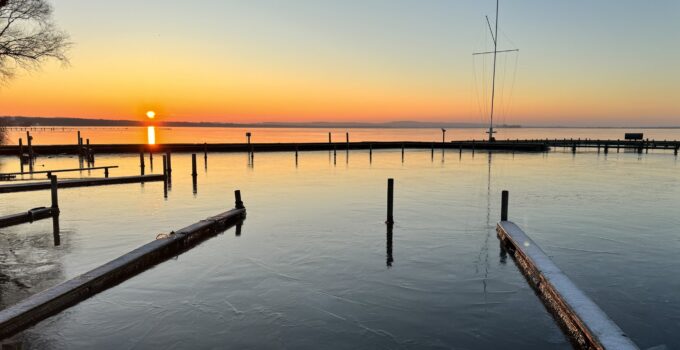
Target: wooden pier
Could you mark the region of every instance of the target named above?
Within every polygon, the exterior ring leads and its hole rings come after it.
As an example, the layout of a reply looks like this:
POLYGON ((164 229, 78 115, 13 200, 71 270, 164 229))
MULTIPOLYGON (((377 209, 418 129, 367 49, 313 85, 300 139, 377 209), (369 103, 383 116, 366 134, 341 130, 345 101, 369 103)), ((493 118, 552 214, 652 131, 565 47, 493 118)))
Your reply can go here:
POLYGON ((19 175, 25 175, 46 174, 48 178, 54 173, 73 172, 77 172, 99 170, 104 170, 105 177, 108 177, 109 169, 119 168, 117 166, 100 166, 96 167, 88 167, 82 168, 62 169, 46 170, 36 171, 20 172, 6 173, 0 173, 0 179, 7 178, 14 178, 19 175))
MULTIPOLYGON (((165 175, 161 174, 153 174, 155 175, 134 176, 99 178, 76 179, 59 181, 58 188, 68 188, 109 185, 135 183, 156 182, 161 182, 165 181, 165 175)), ((51 182, 31 182, 29 183, 25 183, 0 185, 0 193, 6 193, 32 191, 51 189, 51 182)))
MULTIPOLYGON (((331 151, 335 149, 360 150, 401 149, 412 149, 431 150, 432 142, 337 142, 333 143, 229 143, 209 144, 204 143, 188 144, 161 144, 157 145, 135 144, 91 144, 90 147, 95 154, 137 154, 141 152, 156 153, 178 153, 239 152, 245 153, 260 152, 282 152, 331 151)), ((474 141, 452 141, 435 145, 437 149, 465 149, 524 152, 544 152, 550 150, 544 143, 527 143, 498 141, 500 142, 474 141)), ((38 145, 33 146, 34 152, 38 155, 56 155, 63 154, 76 155, 80 152, 77 144, 72 145, 52 145, 48 146, 38 145)), ((0 155, 16 155, 18 151, 18 146, 0 146, 0 155)))
POLYGON ((507 212, 508 194, 503 192, 501 221, 497 226, 497 233, 503 249, 509 252, 529 283, 539 296, 575 346, 580 349, 634 350, 639 349, 632 341, 610 318, 556 266, 546 253, 520 228, 512 222, 507 220, 507 212))
POLYGON ((194 247, 209 238, 214 236, 235 225, 239 225, 245 218, 246 212, 240 197, 240 192, 236 190, 236 208, 218 215, 206 219, 157 239, 97 268, 56 286, 34 295, 0 312, 0 340, 10 337, 53 315, 58 313, 94 295, 112 287, 166 260, 176 256, 194 247))

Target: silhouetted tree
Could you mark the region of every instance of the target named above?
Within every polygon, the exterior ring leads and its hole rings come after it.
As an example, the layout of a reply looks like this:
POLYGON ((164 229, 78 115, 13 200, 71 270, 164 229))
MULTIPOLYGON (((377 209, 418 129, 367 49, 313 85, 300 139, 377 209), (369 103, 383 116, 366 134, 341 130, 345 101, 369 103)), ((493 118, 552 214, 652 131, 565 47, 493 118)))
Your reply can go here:
POLYGON ((11 78, 19 68, 28 69, 34 68, 47 59, 55 59, 64 63, 68 62, 66 51, 70 45, 69 38, 67 34, 57 28, 52 19, 52 6, 45 0, 0 0, 0 81, 11 78))

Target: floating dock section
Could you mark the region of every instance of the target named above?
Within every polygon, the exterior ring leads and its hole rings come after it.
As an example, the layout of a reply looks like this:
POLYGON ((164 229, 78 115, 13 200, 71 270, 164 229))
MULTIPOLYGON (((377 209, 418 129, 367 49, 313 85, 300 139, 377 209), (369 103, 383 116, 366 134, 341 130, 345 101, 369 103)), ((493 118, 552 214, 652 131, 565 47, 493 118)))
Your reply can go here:
POLYGON ((575 346, 581 349, 603 349, 618 350, 639 349, 621 329, 586 295, 557 267, 542 249, 515 224, 509 221, 501 221, 497 227, 497 234, 503 245, 511 254, 528 281, 563 328, 567 332, 575 346))
POLYGON ((59 208, 47 208, 43 207, 41 208, 35 208, 23 213, 14 214, 0 217, 0 228, 8 227, 25 223, 28 223, 52 217, 59 214, 59 208))
POLYGON ((114 260, 66 282, 29 297, 21 302, 4 310, 0 311, 0 340, 10 337, 53 315, 94 295, 118 284, 168 259, 188 250, 207 239, 225 230, 234 225, 240 224, 245 217, 246 211, 240 199, 240 194, 237 190, 236 199, 236 208, 213 217, 208 218, 192 225, 167 235, 140 247, 114 260))
MULTIPOLYGON (((97 186, 121 184, 152 182, 160 182, 165 181, 165 175, 161 174, 157 174, 155 175, 129 176, 121 177, 97 178, 81 179, 63 180, 58 182, 58 188, 67 188, 80 187, 97 186)), ((51 188, 51 184, 48 180, 47 182, 30 182, 15 184, 0 185, 0 193, 21 192, 43 190, 51 188)))

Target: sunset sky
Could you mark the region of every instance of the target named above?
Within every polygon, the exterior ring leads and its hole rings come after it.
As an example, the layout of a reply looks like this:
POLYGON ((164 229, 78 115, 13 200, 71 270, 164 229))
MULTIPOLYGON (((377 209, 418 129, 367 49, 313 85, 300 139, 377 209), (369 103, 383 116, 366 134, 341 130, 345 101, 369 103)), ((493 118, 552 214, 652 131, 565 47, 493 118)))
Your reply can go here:
MULTIPOLYGON (((484 60, 472 58, 472 51, 491 49, 485 15, 494 16, 494 0, 307 0, 101 1, 61 0, 55 3, 55 19, 74 41, 70 67, 52 63, 0 85, 0 115, 47 116, 129 119, 144 119, 146 110, 155 110, 161 120, 245 122, 280 121, 382 121, 398 120, 482 122, 487 102, 483 92, 484 60)), ((502 54, 499 71, 501 94, 499 123, 542 125, 680 125, 680 0, 565 0, 559 1, 501 0, 500 49, 520 48, 519 54, 502 54)))

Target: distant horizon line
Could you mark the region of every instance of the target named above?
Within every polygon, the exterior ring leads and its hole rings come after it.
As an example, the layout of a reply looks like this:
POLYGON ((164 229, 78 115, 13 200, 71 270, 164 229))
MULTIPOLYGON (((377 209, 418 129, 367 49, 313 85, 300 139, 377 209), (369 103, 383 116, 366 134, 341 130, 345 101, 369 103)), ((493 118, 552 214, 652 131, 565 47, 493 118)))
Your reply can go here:
MULTIPOLYGON (((428 121, 399 120, 380 122, 328 121, 295 122, 291 121, 238 123, 234 122, 186 121, 157 121, 151 122, 126 119, 84 118, 70 117, 39 117, 17 116, 0 116, 0 120, 11 120, 3 126, 12 127, 66 127, 81 126, 85 127, 92 126, 123 126, 142 127, 151 125, 170 127, 228 127, 281 128, 407 128, 488 128, 488 124, 472 122, 460 122, 446 121, 442 122, 428 121)), ((597 129, 680 129, 680 125, 633 126, 629 125, 585 125, 581 124, 573 125, 507 124, 494 124, 495 128, 552 128, 597 129)))

